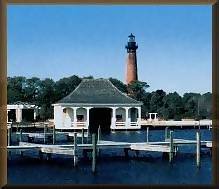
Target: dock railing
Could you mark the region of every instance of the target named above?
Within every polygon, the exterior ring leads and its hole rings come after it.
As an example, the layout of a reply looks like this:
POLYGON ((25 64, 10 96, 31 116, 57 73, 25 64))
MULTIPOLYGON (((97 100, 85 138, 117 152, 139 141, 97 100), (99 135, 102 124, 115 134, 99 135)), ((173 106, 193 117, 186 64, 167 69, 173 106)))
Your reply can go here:
POLYGON ((72 122, 72 127, 79 128, 86 128, 87 126, 87 122, 72 122))
POLYGON ((116 121, 115 126, 117 127, 120 126, 118 127, 123 126, 125 127, 126 126, 126 122, 116 121))

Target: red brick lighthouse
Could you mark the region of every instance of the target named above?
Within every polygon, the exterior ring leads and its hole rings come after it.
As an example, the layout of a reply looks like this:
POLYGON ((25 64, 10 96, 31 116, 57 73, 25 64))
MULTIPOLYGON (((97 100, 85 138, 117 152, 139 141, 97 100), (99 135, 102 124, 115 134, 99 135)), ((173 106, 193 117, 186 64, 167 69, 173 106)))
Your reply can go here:
POLYGON ((132 34, 128 36, 128 42, 125 48, 127 49, 128 57, 127 57, 126 74, 126 83, 127 85, 131 83, 133 81, 134 81, 138 80, 137 69, 137 60, 136 51, 138 47, 135 41, 135 36, 131 33, 132 34))

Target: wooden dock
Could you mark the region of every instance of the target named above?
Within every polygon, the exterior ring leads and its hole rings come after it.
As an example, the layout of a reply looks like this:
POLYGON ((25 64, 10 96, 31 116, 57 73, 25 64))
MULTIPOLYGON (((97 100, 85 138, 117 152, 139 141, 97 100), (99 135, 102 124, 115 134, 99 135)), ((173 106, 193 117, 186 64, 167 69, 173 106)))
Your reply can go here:
MULTIPOLYGON (((121 149, 128 148, 131 150, 143 151, 160 152, 170 152, 169 142, 168 141, 160 142, 150 142, 144 143, 146 142, 134 143, 123 142, 107 141, 98 141, 100 142, 96 144, 98 150, 99 149, 121 149)), ((26 150, 39 149, 46 153, 58 153, 62 155, 61 151, 70 150, 73 156, 74 144, 64 144, 56 145, 44 144, 40 144, 25 142, 20 142, 18 146, 9 146, 7 147, 8 151, 11 151, 17 149, 24 149, 26 150)), ((191 145, 191 144, 195 145, 197 141, 190 140, 176 139, 178 140, 174 140, 173 145, 176 146, 180 146, 191 145)), ((82 150, 86 149, 87 150, 91 150, 93 145, 91 144, 77 144, 77 150, 82 150)), ((212 142, 210 141, 201 141, 202 147, 212 148, 212 142)), ((66 154, 65 151, 63 154, 66 154)))
MULTIPOLYGON (((212 129, 212 120, 201 120, 197 121, 193 120, 184 120, 180 121, 168 120, 143 120, 143 118, 140 122, 140 126, 139 124, 138 126, 136 122, 130 122, 130 125, 128 126, 125 125, 125 122, 117 122, 115 127, 114 127, 110 129, 114 131, 117 130, 138 130, 143 129, 148 127, 153 128, 160 129, 164 129, 165 127, 178 128, 186 129, 189 128, 205 128, 212 129)), ((23 129, 38 129, 36 130, 44 129, 45 127, 49 129, 54 127, 54 123, 53 122, 49 122, 21 123, 13 123, 9 122, 7 123, 8 127, 16 128, 17 131, 22 128, 23 129)), ((88 127, 84 126, 84 123, 78 123, 77 127, 72 127, 68 128, 62 127, 64 128, 56 128, 56 130, 64 131, 67 130, 76 131, 84 129, 84 130, 88 130, 88 127)))
MULTIPOLYGON (((18 146, 11 146, 10 143, 7 147, 8 151, 18 151, 22 152, 29 150, 35 150, 39 151, 40 158, 43 154, 47 154, 47 157, 51 157, 52 154, 66 155, 70 155, 74 157, 74 166, 77 166, 77 161, 79 154, 84 154, 84 152, 92 151, 92 171, 95 172, 96 170, 96 156, 100 150, 109 149, 123 149, 126 156, 129 150, 138 153, 141 151, 154 152, 160 152, 164 154, 169 154, 169 162, 173 162, 173 154, 177 153, 180 147, 185 146, 192 146, 190 145, 196 146, 196 159, 197 167, 201 166, 200 165, 200 154, 201 148, 207 148, 212 149, 212 141, 201 141, 200 131, 197 131, 196 136, 196 140, 192 140, 177 138, 173 139, 173 131, 170 131, 168 138, 165 133, 165 141, 159 141, 149 142, 147 137, 147 142, 121 142, 100 140, 100 130, 98 130, 98 135, 96 138, 96 134, 92 134, 92 143, 83 143, 83 139, 81 144, 77 144, 77 132, 73 133, 73 137, 74 139, 72 144, 40 144, 29 142, 24 142, 20 141, 18 146)), ((33 137, 45 137, 45 132, 44 135, 37 133, 27 133, 33 137)), ((85 136, 83 132, 82 137, 85 136)))
POLYGON ((163 128, 167 127, 176 128, 208 128, 209 130, 212 129, 212 120, 202 120, 198 121, 192 120, 186 120, 178 121, 170 120, 166 121, 162 120, 151 120, 153 121, 147 120, 141 120, 141 128, 151 127, 154 128, 163 128))

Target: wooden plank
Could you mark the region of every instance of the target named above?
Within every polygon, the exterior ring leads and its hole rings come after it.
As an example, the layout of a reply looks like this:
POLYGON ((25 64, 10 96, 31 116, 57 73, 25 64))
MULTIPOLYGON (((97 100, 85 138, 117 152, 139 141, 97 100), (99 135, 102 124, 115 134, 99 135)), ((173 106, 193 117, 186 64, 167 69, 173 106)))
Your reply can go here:
POLYGON ((41 150, 41 152, 46 153, 56 154, 69 155, 74 155, 73 150, 68 148, 54 148, 42 147, 41 150))
POLYGON ((169 146, 159 145, 151 145, 147 144, 141 145, 134 145, 134 144, 130 146, 131 150, 147 151, 160 152, 170 152, 170 148, 169 146))
MULTIPOLYGON (((40 138, 44 138, 45 137, 44 134, 45 133, 30 133, 26 135, 28 135, 28 137, 40 138)), ((45 134, 48 138, 48 136, 53 136, 53 134, 51 133, 46 133, 45 134)))
MULTIPOLYGON (((67 135, 73 137, 74 135, 74 133, 70 132, 68 133, 67 134, 67 135)), ((82 133, 77 133, 77 137, 82 137, 82 133)), ((84 137, 88 137, 88 133, 86 132, 84 132, 84 137)))

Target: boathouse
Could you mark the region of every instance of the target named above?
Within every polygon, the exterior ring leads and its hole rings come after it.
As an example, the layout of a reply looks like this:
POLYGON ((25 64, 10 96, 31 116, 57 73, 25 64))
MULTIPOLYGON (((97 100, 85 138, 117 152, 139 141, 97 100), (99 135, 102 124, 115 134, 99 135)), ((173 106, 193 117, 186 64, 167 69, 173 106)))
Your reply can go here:
POLYGON ((35 121, 37 117, 39 114, 40 107, 36 106, 38 105, 31 104, 24 102, 19 101, 12 104, 8 104, 7 107, 7 122, 15 122, 19 123, 23 121, 27 122, 31 122, 35 121))
POLYGON ((140 123, 141 117, 141 108, 142 102, 137 101, 131 98, 117 89, 109 80, 105 79, 83 79, 76 89, 67 96, 57 102, 58 103, 53 104, 54 108, 54 123, 56 129, 77 129, 82 128, 86 129, 95 130, 100 126, 102 130, 131 129, 140 129, 141 127, 140 123))

